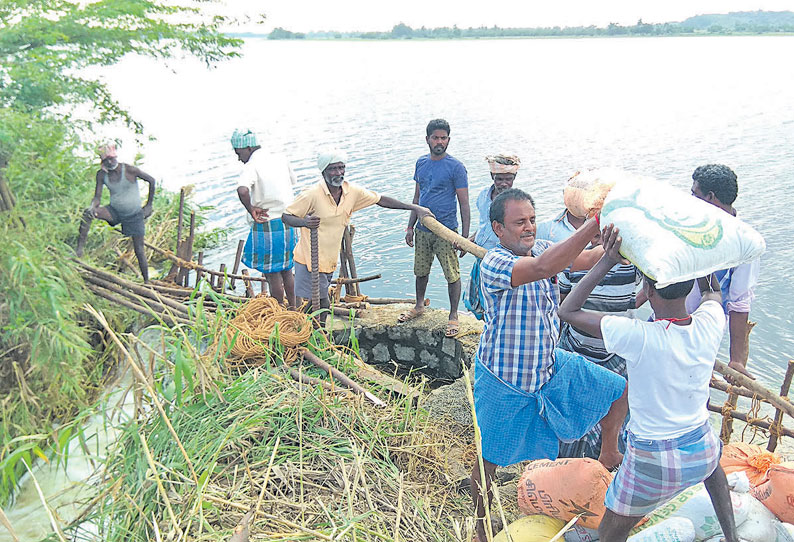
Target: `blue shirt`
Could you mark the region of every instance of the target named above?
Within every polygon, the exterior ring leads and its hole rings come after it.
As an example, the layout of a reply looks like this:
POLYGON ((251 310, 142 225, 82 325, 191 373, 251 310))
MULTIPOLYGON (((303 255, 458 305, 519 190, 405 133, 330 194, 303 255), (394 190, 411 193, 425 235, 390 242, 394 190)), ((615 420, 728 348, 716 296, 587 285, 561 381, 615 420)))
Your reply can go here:
POLYGON ((490 208, 492 201, 491 195, 493 194, 494 184, 480 192, 476 203, 479 215, 479 224, 475 238, 475 243, 489 250, 495 247, 499 244, 499 240, 493 231, 489 215, 490 208))
POLYGON ((552 220, 542 222, 537 225, 536 239, 541 240, 547 240, 553 243, 559 242, 565 240, 571 236, 576 230, 569 222, 567 216, 567 210, 564 210, 552 220))
MULTIPOLYGON (((511 283, 513 267, 520 257, 499 245, 486 253, 481 265, 481 289, 485 302, 485 325, 478 347, 477 358, 497 376, 517 388, 532 394, 540 389, 551 377, 554 360, 554 351, 559 339, 559 320, 558 316, 559 296, 557 288, 550 279, 544 279, 513 287, 511 283)), ((536 258, 552 244, 546 241, 537 240, 531 251, 531 255, 536 258)))
MULTIPOLYGON (((457 204, 456 189, 468 188, 467 171, 461 162, 449 155, 440 160, 432 160, 429 154, 419 158, 416 163, 414 179, 418 184, 420 195, 418 205, 429 208, 437 220, 449 229, 456 230, 458 226, 457 215, 457 204)), ((430 231, 418 222, 417 230, 430 231)))

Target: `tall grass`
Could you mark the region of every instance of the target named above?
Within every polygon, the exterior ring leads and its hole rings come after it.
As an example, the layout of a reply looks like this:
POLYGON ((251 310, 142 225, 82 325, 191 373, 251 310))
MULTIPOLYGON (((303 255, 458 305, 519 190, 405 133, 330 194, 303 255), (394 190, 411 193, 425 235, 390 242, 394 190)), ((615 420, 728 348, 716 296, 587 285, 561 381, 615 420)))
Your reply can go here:
MULTIPOLYGON (((271 340, 270 357, 265 364, 244 372, 229 371, 225 363, 228 346, 207 350, 210 334, 222 337, 231 314, 221 297, 209 292, 220 307, 214 319, 204 320, 197 313, 194 327, 162 328, 158 347, 145 349, 158 359, 156 373, 147 376, 147 388, 158 390, 157 397, 144 396, 144 402, 161 401, 165 408, 148 408, 145 415, 127 425, 120 439, 109 453, 102 474, 107 497, 96 502, 87 518, 107 541, 153 541, 183 534, 192 540, 225 541, 244 512, 256 508, 252 530, 282 540, 470 540, 472 527, 463 520, 470 512, 470 497, 453 492, 452 455, 470 445, 406 399, 393 395, 383 409, 340 389, 338 394, 296 382, 288 376, 280 348, 271 340)), ((316 331, 309 348, 339 369, 351 369, 348 357, 335 355, 325 335, 316 331)), ((302 373, 327 380, 327 375, 313 366, 296 365, 302 373)), ((88 536, 87 526, 72 526, 66 533, 79 539, 88 536)), ((130 347, 139 340, 129 335, 126 340, 130 347)), ((372 391, 385 397, 385 392, 375 386, 372 391)), ((193 305, 200 306, 203 298, 199 294, 193 305)), ((351 342, 348 356, 356 353, 351 342)))
MULTIPOLYGON (((106 337, 81 309, 83 304, 93 300, 105 313, 115 329, 125 330, 140 318, 129 311, 92 297, 78 274, 69 264, 76 241, 80 216, 93 197, 96 166, 92 151, 78 139, 67 124, 40 114, 1 109, 0 114, 0 173, 16 197, 17 205, 11 212, 0 213, 0 380, 0 464, 0 505, 7 503, 16 480, 24 469, 18 458, 31 451, 31 441, 42 450, 52 450, 53 424, 62 425, 92 404, 102 386, 103 378, 115 358, 113 348, 106 348, 106 337)), ((112 228, 97 220, 90 230, 86 258, 99 265, 118 267, 119 254, 131 256, 131 244, 112 228)), ((147 239, 175 249, 174 231, 178 212, 178 196, 158 189, 154 205, 154 213, 147 223, 147 239)), ((198 235, 195 247, 201 248, 223 237, 222 230, 198 235)), ((196 210, 199 224, 203 222, 202 209, 188 204, 196 210)))

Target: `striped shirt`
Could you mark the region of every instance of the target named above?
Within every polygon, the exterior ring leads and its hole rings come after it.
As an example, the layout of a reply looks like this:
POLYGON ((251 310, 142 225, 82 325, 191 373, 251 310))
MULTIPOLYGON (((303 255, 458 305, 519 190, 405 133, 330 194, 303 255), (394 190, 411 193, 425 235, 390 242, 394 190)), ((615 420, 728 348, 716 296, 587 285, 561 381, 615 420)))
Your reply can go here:
MULTIPOLYGON (((619 264, 614 266, 594 289, 585 302, 583 309, 618 315, 633 317, 633 309, 635 309, 637 286, 641 281, 642 276, 635 266, 630 264, 626 265, 619 264)), ((605 349, 603 341, 573 327, 568 324, 564 324, 562 329, 560 346, 567 350, 577 352, 598 363, 602 363, 614 356, 605 349)), ((572 272, 567 268, 559 282, 560 296, 569 294, 573 287, 586 275, 588 271, 580 271, 572 272)))
MULTIPOLYGON (((543 279, 515 287, 511 285, 513 267, 519 258, 500 244, 487 252, 481 264, 481 275, 480 284, 485 303, 485 324, 477 352, 478 359, 498 377, 517 388, 532 394, 540 389, 551 377, 554 360, 554 351, 559 339, 559 320, 557 312, 559 304, 558 289, 551 279, 543 279)), ((531 251, 531 256, 538 257, 550 246, 550 242, 537 240, 531 251)))

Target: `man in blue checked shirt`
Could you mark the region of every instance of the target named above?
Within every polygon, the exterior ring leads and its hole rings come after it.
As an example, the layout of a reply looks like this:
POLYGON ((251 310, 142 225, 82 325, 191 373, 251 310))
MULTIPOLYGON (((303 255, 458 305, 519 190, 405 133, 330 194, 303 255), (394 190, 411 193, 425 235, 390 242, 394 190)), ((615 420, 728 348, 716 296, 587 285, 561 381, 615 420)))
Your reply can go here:
POLYGON ((481 489, 480 465, 475 465, 471 477, 478 540, 486 541, 484 493, 491 497, 491 483, 497 467, 540 458, 557 459, 560 441, 576 441, 600 421, 603 433, 603 443, 599 459, 609 470, 620 464, 622 457, 618 450, 618 432, 627 412, 626 379, 587 361, 580 355, 557 349, 559 333, 557 274, 570 266, 573 270, 590 269, 604 253, 601 247, 582 252, 599 230, 597 217, 591 218, 566 240, 556 244, 535 240, 536 230, 534 202, 528 193, 510 188, 493 199, 490 210, 491 225, 500 243, 487 252, 481 264, 481 287, 485 304, 485 325, 475 359, 474 402, 481 435, 485 491, 481 489), (586 396, 573 390, 591 389, 586 396))

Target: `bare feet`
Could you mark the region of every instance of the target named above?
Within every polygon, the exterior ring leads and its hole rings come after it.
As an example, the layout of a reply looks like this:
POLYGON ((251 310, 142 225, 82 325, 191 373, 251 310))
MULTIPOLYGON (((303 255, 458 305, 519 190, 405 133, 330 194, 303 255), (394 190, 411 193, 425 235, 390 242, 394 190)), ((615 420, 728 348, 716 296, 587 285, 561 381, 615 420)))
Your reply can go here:
POLYGON ((623 459, 623 455, 617 451, 611 452, 602 450, 600 454, 598 460, 605 468, 611 472, 615 471, 620 465, 623 459))

